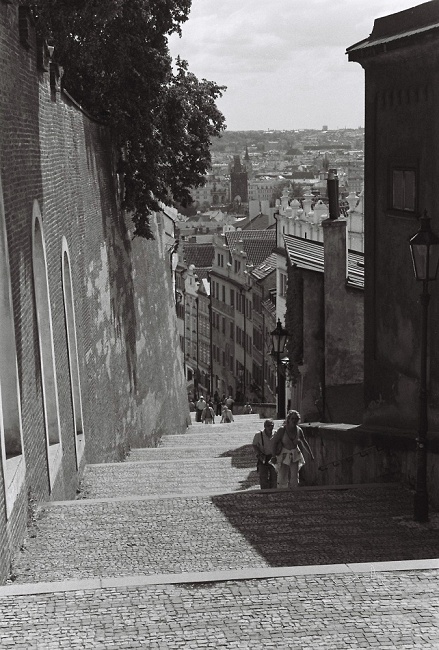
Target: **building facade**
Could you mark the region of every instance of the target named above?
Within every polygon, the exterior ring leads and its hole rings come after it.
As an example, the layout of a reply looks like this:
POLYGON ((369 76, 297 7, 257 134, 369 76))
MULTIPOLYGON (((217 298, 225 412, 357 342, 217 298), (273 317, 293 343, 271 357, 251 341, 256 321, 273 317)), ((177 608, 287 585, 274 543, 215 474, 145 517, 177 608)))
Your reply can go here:
MULTIPOLYGON (((419 229, 419 216, 426 210, 431 219, 432 230, 439 232, 439 196, 436 188, 439 160, 439 142, 437 126, 437 109, 439 82, 439 1, 433 0, 399 13, 376 20, 370 37, 348 49, 349 60, 361 63, 365 71, 366 86, 365 195, 365 425, 414 432, 417 426, 420 367, 421 311, 419 300, 421 288, 414 278, 408 241, 419 229)), ((434 282, 430 285, 431 297, 429 315, 430 336, 428 345, 429 397, 429 427, 434 432, 439 431, 439 285, 434 282)))

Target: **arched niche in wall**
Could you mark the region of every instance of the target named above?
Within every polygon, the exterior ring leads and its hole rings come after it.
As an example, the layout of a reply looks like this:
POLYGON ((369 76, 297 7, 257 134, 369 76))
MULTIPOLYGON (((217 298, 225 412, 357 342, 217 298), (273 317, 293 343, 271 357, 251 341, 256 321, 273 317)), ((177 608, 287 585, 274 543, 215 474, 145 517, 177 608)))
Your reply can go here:
POLYGON ((69 364, 73 417, 73 427, 75 439, 76 460, 77 468, 79 468, 85 445, 83 426, 81 391, 79 365, 76 329, 73 288, 70 260, 67 241, 65 237, 62 238, 62 274, 63 286, 64 308, 66 328, 67 348, 69 364))
POLYGON ((34 200, 33 211, 33 269, 35 300, 41 368, 43 408, 44 413, 50 489, 52 489, 61 464, 62 451, 61 446, 58 395, 54 352, 52 320, 47 268, 46 253, 42 218, 38 203, 34 200))
POLYGON ((11 514, 17 497, 24 483, 25 475, 25 462, 23 450, 21 411, 15 332, 13 313, 8 246, 2 189, 0 178, 0 435, 1 461, 3 471, 7 518, 11 514))

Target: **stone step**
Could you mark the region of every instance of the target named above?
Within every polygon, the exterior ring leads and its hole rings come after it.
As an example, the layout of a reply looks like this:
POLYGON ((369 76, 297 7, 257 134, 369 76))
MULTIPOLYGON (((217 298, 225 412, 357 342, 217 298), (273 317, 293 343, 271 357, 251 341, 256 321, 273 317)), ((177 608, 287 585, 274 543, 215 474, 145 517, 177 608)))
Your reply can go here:
POLYGON ((241 459, 255 465, 255 457, 252 444, 246 444, 239 447, 234 447, 226 441, 225 444, 206 445, 205 441, 196 446, 167 446, 151 448, 140 448, 131 450, 126 459, 127 462, 153 462, 161 460, 172 460, 179 459, 186 460, 207 459, 205 458, 219 459, 233 456, 235 460, 241 459))
POLYGON ((103 500, 84 500, 47 504, 40 510, 38 519, 23 549, 15 558, 13 569, 17 583, 56 581, 84 578, 158 574, 254 568, 418 559, 439 557, 439 535, 435 528, 412 524, 412 493, 398 485, 348 487, 337 489, 302 488, 292 491, 253 491, 216 495, 199 495, 142 499, 133 497, 103 500))
POLYGON ((251 444, 257 430, 249 431, 247 429, 230 431, 225 429, 216 429, 216 425, 212 425, 208 432, 193 432, 191 428, 189 433, 178 435, 166 435, 161 438, 160 447, 175 447, 179 446, 184 447, 194 447, 210 445, 212 446, 223 445, 227 445, 231 448, 236 448, 244 444, 251 444))
POLYGON ((158 495, 167 493, 182 494, 196 494, 202 492, 236 491, 259 487, 254 454, 249 453, 239 456, 239 464, 233 457, 234 467, 230 457, 204 459, 200 461, 180 457, 179 448, 173 448, 173 459, 144 462, 130 462, 87 466, 81 484, 80 498, 101 498, 133 495, 138 496, 158 495))

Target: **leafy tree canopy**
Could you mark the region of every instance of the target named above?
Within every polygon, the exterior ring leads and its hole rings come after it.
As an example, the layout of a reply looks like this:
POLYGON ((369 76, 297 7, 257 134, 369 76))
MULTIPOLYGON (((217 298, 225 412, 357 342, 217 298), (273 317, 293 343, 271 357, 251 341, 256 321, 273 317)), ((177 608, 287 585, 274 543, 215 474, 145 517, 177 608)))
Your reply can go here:
POLYGON ((158 202, 177 202, 184 206, 191 203, 189 188, 202 185, 211 161, 210 152, 210 139, 220 135, 225 126, 224 117, 215 104, 226 88, 204 79, 200 80, 189 71, 187 62, 179 59, 173 63, 168 48, 168 35, 180 32, 181 25, 188 17, 192 0, 37 0, 38 30, 55 47, 54 58, 65 70, 63 80, 64 87, 90 113, 105 120, 113 130, 116 144, 121 152, 120 172, 124 175, 125 187, 124 208, 132 212, 136 235, 150 238, 149 214, 158 208, 158 202))

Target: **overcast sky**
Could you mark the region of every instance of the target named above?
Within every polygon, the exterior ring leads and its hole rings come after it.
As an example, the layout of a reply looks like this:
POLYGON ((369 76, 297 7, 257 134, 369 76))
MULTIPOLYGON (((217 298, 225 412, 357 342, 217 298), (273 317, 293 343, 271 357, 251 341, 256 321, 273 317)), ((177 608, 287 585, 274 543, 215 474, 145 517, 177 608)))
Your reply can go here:
POLYGON ((312 128, 321 129, 325 123, 330 129, 364 126, 364 71, 358 63, 347 63, 346 48, 367 37, 372 30, 375 18, 397 12, 422 3, 415 0, 192 0, 192 9, 189 19, 182 27, 182 38, 174 36, 170 39, 170 50, 174 58, 178 54, 189 62, 189 68, 200 78, 206 78, 228 87, 218 106, 225 116, 228 130, 250 130, 312 128))

